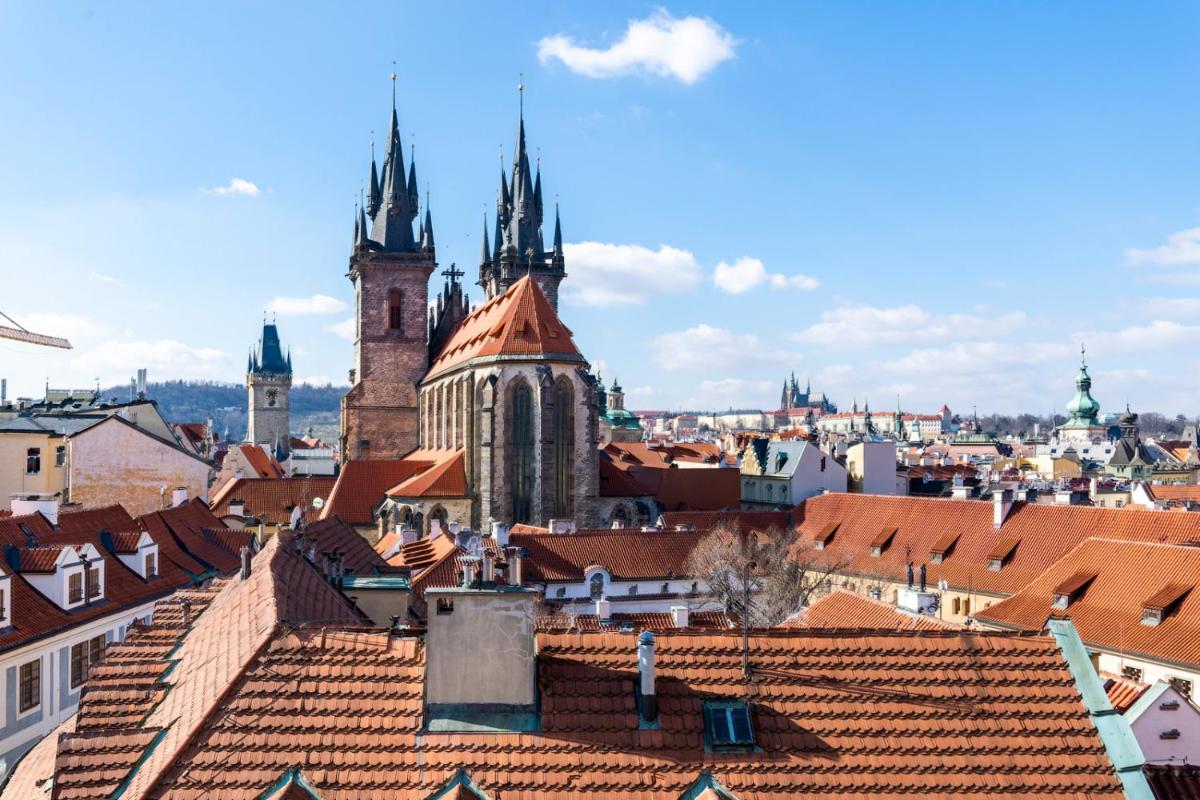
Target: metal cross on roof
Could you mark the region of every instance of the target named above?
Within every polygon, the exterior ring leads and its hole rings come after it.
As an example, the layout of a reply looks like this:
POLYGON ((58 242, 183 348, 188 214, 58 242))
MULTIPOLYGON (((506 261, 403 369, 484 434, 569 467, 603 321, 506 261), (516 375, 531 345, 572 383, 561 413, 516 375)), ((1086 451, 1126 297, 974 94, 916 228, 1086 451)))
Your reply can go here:
POLYGON ((450 278, 452 282, 457 282, 457 278, 464 276, 465 272, 457 269, 456 264, 452 262, 449 269, 443 271, 442 274, 450 278))

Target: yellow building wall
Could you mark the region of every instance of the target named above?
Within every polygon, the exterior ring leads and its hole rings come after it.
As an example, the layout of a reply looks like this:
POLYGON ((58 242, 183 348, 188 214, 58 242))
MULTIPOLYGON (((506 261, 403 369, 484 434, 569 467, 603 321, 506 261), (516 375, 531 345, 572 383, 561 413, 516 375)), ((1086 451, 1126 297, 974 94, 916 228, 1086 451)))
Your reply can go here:
POLYGON ((63 438, 46 433, 6 433, 0 433, 0 508, 9 509, 11 495, 17 493, 53 493, 62 491, 66 476, 66 467, 55 467, 55 447, 66 443, 63 438), (37 475, 26 474, 27 451, 35 447, 41 449, 41 469, 37 475))

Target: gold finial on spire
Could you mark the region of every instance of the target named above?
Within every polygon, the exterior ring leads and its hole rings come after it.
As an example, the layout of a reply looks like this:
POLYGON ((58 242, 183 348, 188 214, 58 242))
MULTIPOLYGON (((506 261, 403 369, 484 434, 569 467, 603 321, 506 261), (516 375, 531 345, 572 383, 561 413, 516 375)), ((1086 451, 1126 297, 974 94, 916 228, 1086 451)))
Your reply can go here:
POLYGON ((518 91, 519 93, 519 109, 520 117, 523 121, 523 93, 524 89, 523 78, 523 71, 519 75, 518 91))
POLYGON ((395 70, 396 61, 393 58, 392 62, 393 70, 391 73, 392 89, 393 111, 395 111, 396 105, 396 86, 397 74, 395 70))

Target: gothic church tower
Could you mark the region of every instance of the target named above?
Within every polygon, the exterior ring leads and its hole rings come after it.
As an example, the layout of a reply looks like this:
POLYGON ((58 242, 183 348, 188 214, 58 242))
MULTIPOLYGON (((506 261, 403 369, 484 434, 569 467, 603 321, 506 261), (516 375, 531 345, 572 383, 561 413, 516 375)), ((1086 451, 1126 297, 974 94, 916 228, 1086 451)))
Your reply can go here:
POLYGON ((256 350, 252 351, 248 359, 246 383, 248 391, 248 427, 246 439, 248 443, 274 445, 278 443, 286 449, 289 441, 290 425, 290 390, 292 382, 292 368, 290 352, 284 357, 276 325, 264 321, 262 333, 256 350))
POLYGON ((419 195, 415 164, 411 159, 406 174, 395 103, 395 78, 393 74, 393 111, 381 175, 372 157, 369 193, 356 218, 354 242, 348 275, 355 288, 356 319, 354 367, 350 374, 351 389, 342 397, 340 442, 343 459, 396 459, 417 447, 419 426, 417 386, 428 368, 427 309, 428 279, 436 267, 431 215, 428 210, 415 238, 412 225, 418 215, 419 195))

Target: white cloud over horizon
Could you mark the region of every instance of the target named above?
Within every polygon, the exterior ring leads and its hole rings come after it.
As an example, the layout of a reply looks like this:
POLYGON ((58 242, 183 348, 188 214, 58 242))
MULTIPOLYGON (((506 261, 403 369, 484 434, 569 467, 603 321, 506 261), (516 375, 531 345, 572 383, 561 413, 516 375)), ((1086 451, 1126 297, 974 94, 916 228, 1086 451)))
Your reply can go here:
POLYGON ((355 317, 351 317, 336 323, 330 323, 323 326, 323 330, 347 341, 353 341, 355 337, 355 317))
POLYGON ((650 343, 653 359, 658 365, 667 370, 701 369, 710 371, 715 370, 745 369, 794 361, 799 357, 795 354, 783 351, 773 346, 765 346, 756 334, 735 332, 702 323, 682 331, 667 332, 656 336, 650 343))
POLYGON ((569 265, 570 280, 563 284, 564 300, 573 305, 603 307, 638 305, 665 294, 685 293, 694 290, 702 281, 702 271, 692 252, 662 244, 656 250, 634 244, 617 244, 586 241, 564 245, 564 255, 569 265))
POLYGON ((1127 248, 1124 252, 1126 263, 1131 266, 1141 266, 1150 265, 1172 267, 1191 265, 1200 265, 1200 227, 1193 227, 1168 235, 1166 244, 1155 247, 1142 249, 1138 248, 1127 248))
POLYGON ((604 49, 584 46, 568 35, 560 33, 542 38, 537 45, 538 60, 543 64, 556 59, 573 72, 592 78, 607 78, 636 74, 657 77, 669 77, 688 85, 699 82, 721 63, 734 58, 737 40, 721 26, 711 19, 692 16, 677 18, 661 8, 646 19, 630 20, 622 38, 604 49))
POLYGON ((218 196, 238 196, 255 197, 260 194, 260 188, 254 183, 248 180, 234 176, 226 185, 203 189, 201 191, 207 194, 218 196))
POLYGON ((735 260, 733 265, 721 260, 714 269, 713 280, 717 288, 729 294, 742 294, 765 283, 778 290, 790 289, 808 291, 819 288, 819 280, 803 274, 796 274, 789 276, 778 273, 769 273, 761 260, 746 255, 735 260))
POLYGON ((936 314, 914 304, 894 307, 878 307, 866 305, 848 305, 822 312, 818 322, 789 336, 794 342, 817 343, 846 349, 864 347, 992 336, 1022 325, 1027 321, 1027 315, 1020 310, 993 317, 955 313, 936 314))
POLYGON ((348 306, 343 300, 326 295, 314 294, 309 297, 298 297, 278 296, 269 301, 266 306, 266 311, 283 315, 323 315, 339 313, 346 310, 348 306))

